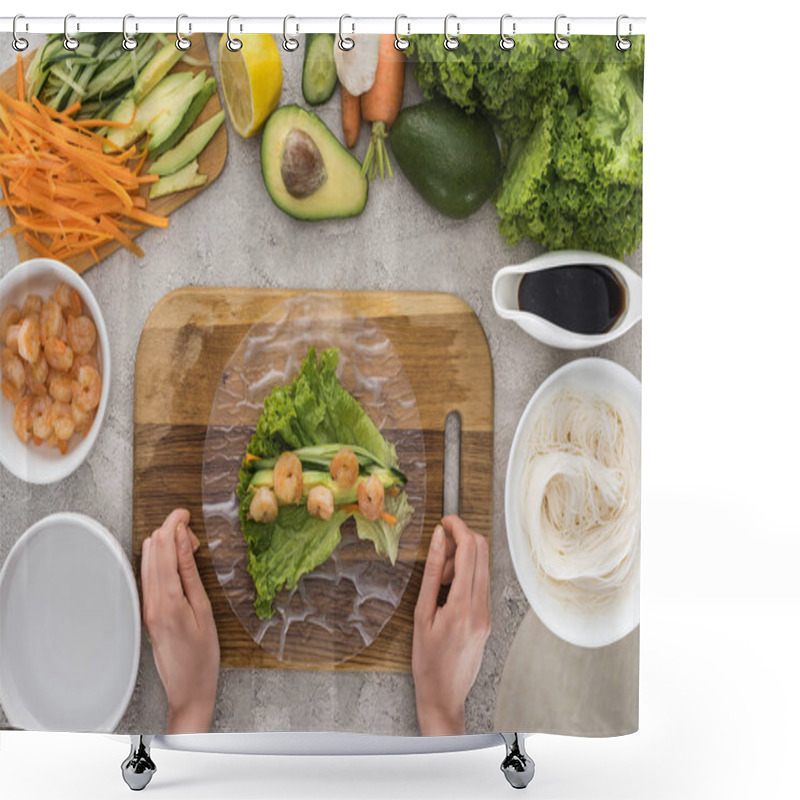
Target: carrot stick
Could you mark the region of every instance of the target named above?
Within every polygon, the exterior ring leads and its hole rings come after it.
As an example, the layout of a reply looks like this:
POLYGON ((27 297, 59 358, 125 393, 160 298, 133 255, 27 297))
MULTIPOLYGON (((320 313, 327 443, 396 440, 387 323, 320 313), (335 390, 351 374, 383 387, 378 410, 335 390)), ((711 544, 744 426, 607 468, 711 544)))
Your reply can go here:
MULTIPOLYGON (((338 510, 348 513, 361 513, 357 503, 343 505, 338 507, 338 510)), ((385 511, 379 516, 390 525, 395 525, 397 522, 397 517, 385 511)))
POLYGON ((24 84, 23 61, 21 54, 17 54, 16 63, 16 87, 17 99, 21 101, 24 100, 24 84))
POLYGON ((345 143, 348 148, 352 148, 356 143, 359 135, 361 106, 359 96, 353 95, 345 89, 343 84, 341 90, 342 116, 342 121, 345 143))

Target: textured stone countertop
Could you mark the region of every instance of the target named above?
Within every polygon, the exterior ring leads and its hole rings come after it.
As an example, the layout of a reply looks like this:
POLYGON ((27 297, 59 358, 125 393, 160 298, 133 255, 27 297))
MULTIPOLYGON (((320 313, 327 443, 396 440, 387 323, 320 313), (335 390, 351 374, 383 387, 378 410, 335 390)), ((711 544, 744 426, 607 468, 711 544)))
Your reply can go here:
MULTIPOLYGON (((428 208, 397 169, 394 181, 373 184, 364 214, 354 219, 310 224, 293 220, 276 209, 264 189, 259 162, 260 137, 242 141, 227 122, 229 147, 226 166, 216 183, 171 216, 168 230, 150 230, 137 240, 147 254, 139 260, 122 249, 83 275, 102 308, 109 329, 113 375, 107 416, 90 458, 71 476, 57 485, 42 487, 25 484, 3 469, 0 475, 0 565, 19 536, 34 522, 53 511, 75 510, 91 515, 110 529, 130 555, 132 542, 131 525, 134 360, 141 328, 157 300, 184 285, 334 289, 446 291, 460 296, 472 306, 486 331, 493 359, 495 387, 495 429, 493 477, 494 505, 492 597, 493 629, 479 675, 467 704, 467 732, 484 732, 493 728, 497 689, 509 648, 529 606, 514 574, 505 533, 503 506, 506 461, 517 422, 532 393, 554 369, 581 355, 597 355, 613 359, 640 376, 641 324, 613 343, 594 351, 575 353, 547 348, 493 312, 490 283, 498 267, 529 260, 542 250, 529 242, 510 249, 497 231, 496 213, 490 202, 465 221, 450 220, 428 208)), ((413 682, 409 674, 228 670, 221 673, 214 727, 216 731, 336 730, 384 734, 409 734, 416 730, 413 682)), ((139 675, 132 699, 118 732, 163 732, 166 726, 166 698, 156 671, 147 637, 143 637, 139 675)), ((300 87, 303 48, 291 55, 281 51, 284 67, 283 103, 303 103, 300 87)), ((8 236, 0 240, 0 274, 4 275, 18 262, 13 241, 8 236)), ((334 132, 341 131, 338 92, 318 113, 334 132)), ((0 68, 7 69, 14 60, 10 34, 0 36, 0 68)), ((409 71, 404 104, 418 102, 422 97, 409 71)), ((355 153, 361 159, 369 139, 365 125, 355 153)), ((209 50, 216 53, 217 36, 208 36, 209 50)), ((627 262, 640 271, 639 252, 627 262)), ((0 710, 0 728, 9 726, 0 710)))

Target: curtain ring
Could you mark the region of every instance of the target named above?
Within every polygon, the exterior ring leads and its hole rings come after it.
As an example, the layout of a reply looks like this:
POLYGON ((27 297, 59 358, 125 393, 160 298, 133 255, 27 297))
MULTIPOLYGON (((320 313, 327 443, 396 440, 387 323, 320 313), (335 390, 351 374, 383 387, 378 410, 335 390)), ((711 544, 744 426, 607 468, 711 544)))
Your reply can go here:
POLYGON ((284 18, 283 29, 283 41, 282 45, 284 50, 288 52, 294 52, 299 46, 299 41, 297 38, 293 37, 288 34, 288 25, 290 20, 295 20, 296 16, 288 15, 284 18))
MULTIPOLYGON (((408 19, 406 15, 400 14, 395 19, 395 39, 394 46, 399 51, 407 50, 410 45, 407 35, 402 37, 399 33, 399 23, 401 19, 408 19)), ((410 24, 407 24, 407 29, 410 34, 410 24)))
MULTIPOLYGON (((346 51, 352 50, 355 45, 355 41, 350 37, 345 37, 343 33, 343 24, 345 19, 352 19, 351 15, 345 14, 340 17, 339 24, 339 34, 338 45, 341 50, 346 51)), ((353 23, 351 33, 355 32, 355 26, 353 23)))
MULTIPOLYGON (((630 39, 622 37, 620 32, 621 22, 622 20, 629 19, 627 15, 621 15, 617 17, 616 26, 616 34, 617 38, 616 47, 619 51, 628 51, 632 46, 630 39)), ((630 22, 628 25, 628 35, 630 35, 632 30, 630 22)))
POLYGON ((460 22, 456 21, 456 36, 451 36, 448 31, 448 24, 451 19, 457 19, 456 14, 449 14, 445 16, 444 25, 444 46, 446 50, 451 51, 457 49, 459 45, 458 36, 460 32, 460 22))
MULTIPOLYGON (((181 51, 187 51, 191 46, 191 40, 188 38, 183 36, 180 29, 181 20, 189 18, 187 14, 179 14, 176 19, 176 34, 175 47, 181 51)), ((189 33, 191 33, 191 22, 189 25, 189 33)))
MULTIPOLYGON (((564 38, 559 35, 559 21, 568 17, 564 14, 560 14, 555 17, 554 28, 554 46, 557 51, 564 51, 569 47, 570 43, 568 39, 564 38)), ((570 36, 570 23, 567 21, 567 36, 570 36)))
MULTIPOLYGON (((227 38, 226 47, 231 52, 237 52, 242 49, 243 43, 241 39, 232 36, 231 31, 231 25, 232 21, 240 18, 235 15, 228 16, 227 25, 227 38)), ((240 30, 241 32, 241 25, 240 30)))
MULTIPOLYGON (((64 32, 63 47, 69 51, 74 51, 78 49, 80 43, 79 43, 78 39, 71 36, 68 29, 70 19, 76 19, 76 14, 67 14, 64 19, 64 32)), ((76 29, 80 27, 77 25, 76 29)))
MULTIPOLYGON (((13 37, 12 44, 13 49, 18 52, 23 52, 28 48, 29 44, 28 40, 19 36, 17 32, 17 28, 18 20, 26 18, 23 15, 19 14, 14 16, 12 26, 12 33, 13 37)), ((27 29, 27 22, 26 24, 26 31, 27 29)))
MULTIPOLYGON (((506 35, 504 31, 504 24, 507 19, 513 19, 512 14, 503 14, 500 19, 500 41, 499 43, 501 50, 508 51, 514 48, 515 44, 515 40, 511 37, 506 35)), ((516 32, 516 23, 512 21, 512 37, 516 32)))
MULTIPOLYGON (((134 15, 128 14, 123 17, 122 26, 122 38, 123 36, 122 47, 127 51, 135 50, 138 45, 138 40, 128 35, 127 28, 127 23, 129 19, 134 19, 134 15)), ((138 32, 138 23, 135 27, 138 32)))

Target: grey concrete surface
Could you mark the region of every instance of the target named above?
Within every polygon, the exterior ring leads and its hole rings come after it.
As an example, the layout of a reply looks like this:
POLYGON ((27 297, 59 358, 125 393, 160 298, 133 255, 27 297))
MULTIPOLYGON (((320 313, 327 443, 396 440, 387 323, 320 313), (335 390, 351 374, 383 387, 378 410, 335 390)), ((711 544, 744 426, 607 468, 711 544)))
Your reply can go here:
MULTIPOLYGON (((490 284, 498 267, 525 261, 541 251, 531 242, 510 249, 498 233, 496 213, 490 202, 466 221, 448 220, 427 206, 397 169, 394 181, 373 183, 364 214, 352 220, 305 223, 292 220, 275 207, 264 189, 259 162, 260 137, 241 141, 228 122, 228 160, 219 180, 171 217, 168 230, 150 230, 137 240, 146 254, 141 260, 121 250, 83 276, 100 303, 109 329, 113 372, 108 414, 91 456, 77 472, 56 486, 28 486, 3 469, 0 478, 0 565, 23 530, 40 518, 57 510, 79 510, 100 520, 131 552, 132 432, 134 361, 140 331, 153 305, 171 290, 188 285, 333 289, 430 290, 451 292, 464 298, 476 312, 486 332, 493 357, 495 382, 495 441, 493 470, 494 502, 492 600, 493 628, 479 676, 467 702, 467 732, 492 731, 498 685, 508 650, 529 607, 514 574, 505 533, 503 507, 505 467, 513 434, 525 405, 544 378, 561 365, 581 355, 598 355, 615 360, 640 376, 641 324, 611 345, 581 354, 549 349, 493 313, 490 284)), ((412 676, 390 674, 228 670, 221 673, 214 731, 336 730, 381 734, 411 734, 417 732, 412 676)), ((117 731, 138 733, 165 732, 166 701, 145 636, 135 694, 117 731)), ((283 103, 303 103, 300 87, 302 48, 293 54, 282 53, 284 68, 283 103)), ((12 238, 0 239, 0 274, 6 274, 18 261, 12 238)), ((340 135, 339 93, 318 112, 333 131, 340 135)), ((0 69, 14 63, 10 35, 0 36, 0 69)), ((409 71, 405 95, 406 105, 423 99, 409 71)), ((364 127, 355 153, 362 157, 369 137, 364 127)), ((217 36, 208 36, 210 51, 216 52, 217 36)), ((627 262, 640 270, 639 252, 627 262)), ((0 728, 9 726, 0 711, 0 728)))

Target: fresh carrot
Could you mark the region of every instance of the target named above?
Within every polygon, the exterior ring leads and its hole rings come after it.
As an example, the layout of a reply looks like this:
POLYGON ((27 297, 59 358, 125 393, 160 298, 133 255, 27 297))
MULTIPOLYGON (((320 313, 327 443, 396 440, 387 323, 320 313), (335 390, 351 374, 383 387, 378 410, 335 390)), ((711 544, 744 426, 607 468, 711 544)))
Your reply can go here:
POLYGON ((167 228, 169 219, 146 211, 146 199, 139 193, 142 186, 157 180, 159 176, 142 174, 148 148, 141 155, 135 145, 125 151, 103 152, 108 140, 95 129, 109 127, 109 121, 100 119, 76 121, 70 116, 80 110, 79 102, 62 111, 55 111, 35 98, 29 103, 24 100, 24 77, 20 59, 17 60, 16 98, 0 90, 0 205, 8 208, 13 223, 2 232, 18 235, 39 255, 65 261, 86 254, 99 261, 98 248, 116 241, 140 257, 143 253, 130 236, 148 226, 167 228))
POLYGON ((382 180, 387 172, 390 177, 394 177, 386 149, 385 140, 400 111, 402 104, 405 73, 405 56, 394 47, 395 37, 389 34, 381 34, 377 69, 373 86, 361 96, 361 114, 364 120, 372 124, 372 135, 362 168, 362 174, 367 175, 372 179, 379 173, 382 180))
POLYGON ((352 94, 342 85, 341 89, 342 123, 346 147, 351 148, 356 144, 359 134, 361 118, 361 108, 360 97, 352 94))

